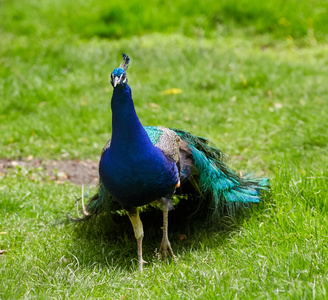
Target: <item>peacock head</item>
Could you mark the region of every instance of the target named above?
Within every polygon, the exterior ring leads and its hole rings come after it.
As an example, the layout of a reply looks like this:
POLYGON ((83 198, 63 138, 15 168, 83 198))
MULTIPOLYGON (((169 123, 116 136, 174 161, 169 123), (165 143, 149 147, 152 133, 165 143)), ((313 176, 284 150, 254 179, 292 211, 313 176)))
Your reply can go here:
POLYGON ((114 88, 119 87, 117 86, 125 87, 127 83, 128 79, 127 81, 126 71, 128 68, 130 59, 127 55, 123 53, 123 59, 119 67, 119 68, 114 69, 114 70, 111 75, 111 83, 114 88))

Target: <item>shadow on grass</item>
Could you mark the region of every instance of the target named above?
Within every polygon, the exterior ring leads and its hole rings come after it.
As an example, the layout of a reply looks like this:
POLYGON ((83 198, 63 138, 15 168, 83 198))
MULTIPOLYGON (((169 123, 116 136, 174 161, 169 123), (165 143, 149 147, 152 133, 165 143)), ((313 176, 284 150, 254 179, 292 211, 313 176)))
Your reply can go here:
MULTIPOLYGON (((94 268, 95 266, 117 270, 130 271, 136 271, 138 262, 137 257, 136 242, 131 224, 129 218, 125 215, 116 214, 109 216, 105 213, 103 213, 94 218, 78 223, 71 223, 75 237, 73 242, 68 250, 76 256, 82 266, 89 268, 94 268)), ((224 247, 230 234, 239 230, 244 220, 249 218, 252 214, 261 214, 266 204, 262 202, 260 205, 254 205, 250 208, 237 211, 235 217, 225 216, 215 223, 210 221, 207 217, 190 214, 190 209, 179 205, 169 213, 169 238, 174 252, 183 262, 183 257, 188 253, 206 248, 210 249, 218 247, 224 247)), ((160 245, 162 237, 162 211, 158 209, 151 209, 140 214, 143 224, 144 229, 143 250, 144 259, 149 262, 148 267, 152 265, 158 258, 156 254, 160 245)), ((268 194, 263 197, 268 200, 270 196, 268 194)))

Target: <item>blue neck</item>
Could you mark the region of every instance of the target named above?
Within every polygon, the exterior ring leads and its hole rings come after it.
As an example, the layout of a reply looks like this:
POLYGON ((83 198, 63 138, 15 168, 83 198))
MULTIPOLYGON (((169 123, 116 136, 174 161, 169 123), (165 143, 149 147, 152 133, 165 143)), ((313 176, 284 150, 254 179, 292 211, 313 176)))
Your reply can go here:
POLYGON ((131 88, 127 85, 125 86, 118 86, 114 88, 111 104, 112 112, 112 137, 110 146, 105 152, 100 160, 99 171, 101 181, 112 196, 127 209, 136 206, 141 206, 169 195, 173 194, 176 185, 178 181, 178 170, 175 162, 167 159, 161 150, 153 145, 148 135, 137 117, 131 95, 131 88))
POLYGON ((147 148, 150 149, 154 147, 145 130, 139 120, 135 110, 130 88, 127 84, 123 87, 118 85, 114 90, 111 102, 112 116, 112 133, 111 148, 115 148, 122 154, 128 151, 139 151, 143 153, 147 152, 147 148))

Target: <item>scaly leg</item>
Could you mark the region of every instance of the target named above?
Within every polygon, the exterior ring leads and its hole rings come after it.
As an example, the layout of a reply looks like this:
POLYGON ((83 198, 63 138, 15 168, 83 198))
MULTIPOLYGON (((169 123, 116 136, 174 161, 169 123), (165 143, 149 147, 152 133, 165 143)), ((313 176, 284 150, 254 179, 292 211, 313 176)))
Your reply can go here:
POLYGON ((139 212, 138 208, 134 208, 129 211, 127 211, 127 213, 132 224, 136 240, 137 240, 137 248, 139 265, 139 269, 141 272, 143 268, 143 264, 147 263, 147 262, 143 260, 142 253, 142 242, 144 234, 143 227, 139 214, 139 212))
POLYGON ((163 228, 162 226, 163 232, 163 236, 161 244, 159 250, 159 254, 166 263, 167 260, 167 251, 171 255, 174 261, 176 261, 176 258, 171 247, 168 237, 168 213, 169 209, 170 201, 169 199, 164 198, 162 199, 163 209, 163 228))

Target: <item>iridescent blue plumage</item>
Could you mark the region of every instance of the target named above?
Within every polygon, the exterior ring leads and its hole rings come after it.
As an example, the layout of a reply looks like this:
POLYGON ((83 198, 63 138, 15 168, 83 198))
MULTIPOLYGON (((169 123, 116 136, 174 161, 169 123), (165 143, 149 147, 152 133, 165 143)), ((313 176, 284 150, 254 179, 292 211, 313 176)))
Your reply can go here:
POLYGON ((159 251, 165 261, 168 253, 175 258, 167 236, 167 216, 173 194, 182 195, 180 201, 188 205, 189 201, 198 201, 200 205, 194 213, 193 218, 209 216, 213 219, 218 219, 228 212, 234 214, 237 208, 242 208, 261 201, 261 192, 267 189, 268 185, 267 179, 258 179, 247 177, 241 177, 227 167, 224 161, 224 155, 219 149, 214 147, 204 138, 195 136, 185 131, 160 127, 149 126, 143 127, 140 122, 135 110, 125 71, 128 67, 129 58, 124 54, 122 64, 111 75, 111 82, 114 88, 111 104, 112 114, 112 138, 104 147, 99 166, 100 185, 98 194, 91 198, 87 206, 88 213, 85 220, 105 211, 110 215, 118 206, 114 203, 119 203, 126 211, 132 223, 137 241, 138 249, 139 268, 141 269, 144 262, 142 258, 142 244, 143 230, 138 208, 154 201, 161 200, 163 207, 163 240, 159 251))
POLYGON ((140 122, 136 114, 131 96, 131 89, 126 83, 124 86, 119 86, 114 89, 112 100, 112 134, 111 145, 104 153, 101 159, 99 167, 100 177, 102 182, 107 189, 122 206, 127 209, 144 205, 167 196, 172 196, 175 190, 175 186, 179 180, 178 168, 173 160, 169 160, 160 149, 154 146, 146 131, 140 122))

